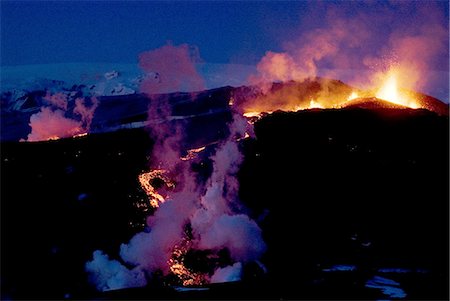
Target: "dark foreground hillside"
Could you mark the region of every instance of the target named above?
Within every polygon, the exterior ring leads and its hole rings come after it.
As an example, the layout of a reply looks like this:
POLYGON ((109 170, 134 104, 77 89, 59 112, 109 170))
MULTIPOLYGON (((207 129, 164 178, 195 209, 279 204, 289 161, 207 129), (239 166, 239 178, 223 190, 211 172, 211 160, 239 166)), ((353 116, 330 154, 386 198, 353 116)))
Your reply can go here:
POLYGON ((424 110, 378 110, 346 109, 301 111, 296 113, 276 113, 263 119, 255 125, 257 141, 249 141, 246 164, 241 168, 241 195, 258 214, 268 209, 268 215, 261 224, 270 248, 267 254, 267 266, 272 283, 284 298, 314 298, 324 299, 343 298, 372 299, 366 292, 359 291, 370 278, 376 275, 398 280, 410 299, 448 299, 448 117, 439 117, 424 110), (338 263, 353 266, 354 271, 329 282, 324 275, 311 276, 311 270, 323 270, 338 263), (424 269, 430 272, 418 276, 404 274, 387 276, 376 272, 384 268, 424 269), (318 291, 302 290, 306 283, 325 285, 318 291), (351 280, 357 284, 350 287, 351 280))
MULTIPOLYGON (((145 129, 134 129, 40 143, 1 143, 2 172, 1 183, 1 285, 2 299, 222 299, 448 299, 448 180, 448 118, 423 110, 366 110, 349 108, 338 110, 313 110, 294 113, 274 113, 255 123, 256 140, 242 141, 245 160, 240 172, 241 197, 262 228, 269 249, 262 261, 267 268, 266 274, 251 266, 244 270, 243 282, 213 285, 204 290, 182 292, 155 282, 151 287, 98 293, 88 285, 84 264, 97 248, 116 255, 120 244, 127 241, 139 228, 145 216, 135 207, 145 196, 137 181, 137 175, 147 168, 152 142, 145 129)), ((198 122, 197 127, 214 120, 202 142, 212 141, 223 136, 222 123, 230 117, 226 115, 198 122)))

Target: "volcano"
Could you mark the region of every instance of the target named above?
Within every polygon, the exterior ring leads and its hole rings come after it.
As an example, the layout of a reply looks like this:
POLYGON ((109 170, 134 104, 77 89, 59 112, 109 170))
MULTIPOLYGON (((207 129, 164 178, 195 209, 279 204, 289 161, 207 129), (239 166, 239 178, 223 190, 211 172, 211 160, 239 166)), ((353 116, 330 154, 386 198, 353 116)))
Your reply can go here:
POLYGON ((2 1, 2 52, 0 83, 1 208, 0 213, 0 298, 7 300, 88 300, 159 299, 218 300, 311 299, 366 300, 407 299, 440 300, 449 298, 449 132, 448 3, 437 1, 364 1, 360 3, 332 1, 315 5, 315 1, 263 2, 251 4, 231 1, 183 3, 129 2, 117 3, 2 1))
MULTIPOLYGON (((274 83, 269 85, 266 91, 262 91, 256 86, 243 86, 235 88, 229 86, 191 93, 180 92, 150 96, 154 100, 169 98, 173 118, 188 119, 208 118, 217 114, 222 117, 230 114, 231 106, 242 112, 254 112, 254 116, 264 112, 272 112, 277 110, 292 111, 317 107, 324 108, 336 108, 354 106, 373 108, 403 108, 407 107, 387 101, 375 98, 374 92, 359 90, 337 80, 322 78, 315 78, 299 82, 291 81, 284 83, 274 83), (349 100, 348 98, 352 91, 356 91, 362 96, 349 100), (230 106, 230 99, 235 101, 230 106), (320 105, 317 100, 321 99, 320 105)), ((113 131, 125 128, 142 127, 161 121, 148 119, 148 112, 149 98, 142 94, 130 94, 115 96, 98 96, 99 105, 96 110, 91 125, 90 133, 101 133, 113 131)), ((28 123, 31 116, 39 111, 40 107, 45 104, 44 99, 46 92, 40 90, 28 92, 20 98, 11 97, 12 93, 3 91, 1 111, 2 141, 18 141, 26 138, 31 129, 28 123)), ((404 92, 414 98, 417 103, 417 107, 445 116, 449 116, 449 108, 447 104, 431 96, 416 92, 406 91, 404 92)), ((81 92, 76 85, 69 89, 65 88, 66 93, 79 97, 81 92)), ((75 105, 75 98, 68 98, 68 107, 72 109, 75 105)))
MULTIPOLYGON (((163 121, 147 119, 147 99, 140 95, 102 97, 93 124, 93 132, 87 136, 31 143, 2 140, 2 298, 66 298, 139 299, 150 296, 165 299, 217 299, 221 298, 240 299, 268 298, 309 299, 349 298, 358 299, 386 298, 383 289, 397 289, 410 299, 443 299, 448 298, 448 129, 448 105, 428 96, 421 95, 422 109, 412 109, 373 97, 362 97, 349 100, 343 99, 353 88, 338 81, 332 81, 335 93, 342 96, 341 107, 304 109, 293 112, 275 111, 256 120, 254 126, 255 138, 237 139, 245 159, 238 173, 239 194, 251 217, 259 222, 268 251, 261 259, 265 269, 253 262, 243 265, 240 281, 183 288, 174 276, 153 278, 147 287, 97 292, 89 283, 83 264, 91 259, 93 250, 100 249, 117 258, 117 247, 138 231, 146 231, 142 225, 149 213, 141 209, 147 193, 140 186, 137 175, 142 173, 155 142, 147 132, 148 127, 158 123, 183 124, 187 134, 184 149, 195 148, 190 154, 191 169, 200 177, 207 177, 213 168, 209 155, 227 134, 232 108, 242 109, 242 95, 261 96, 251 87, 226 87, 194 93, 174 93, 151 98, 166 98, 172 107, 172 117, 163 121)), ((225 249, 222 253, 194 252, 184 254, 186 267, 197 272, 210 271, 209 264, 225 266, 230 262, 225 249)), ((308 94, 302 97, 306 103, 320 91, 323 80, 302 83, 274 84, 266 97, 286 95, 285 91, 308 94)), ((13 125, 30 112, 10 111, 2 115, 15 120, 2 120, 2 125, 13 125)), ((5 136, 15 141, 22 134, 16 129, 17 136, 5 136)))

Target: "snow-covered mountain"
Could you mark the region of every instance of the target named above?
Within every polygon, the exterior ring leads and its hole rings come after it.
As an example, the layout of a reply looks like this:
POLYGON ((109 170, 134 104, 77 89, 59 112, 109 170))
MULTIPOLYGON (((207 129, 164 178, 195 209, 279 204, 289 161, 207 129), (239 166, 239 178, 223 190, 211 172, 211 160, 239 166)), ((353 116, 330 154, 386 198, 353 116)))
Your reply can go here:
MULTIPOLYGON (((82 122, 80 112, 84 112, 94 104, 96 109, 98 100, 99 106, 94 116, 89 119, 90 132, 112 131, 120 128, 141 126, 145 123, 149 99, 140 93, 141 83, 145 80, 161 80, 158 73, 146 73, 134 64, 101 64, 76 63, 70 64, 38 65, 2 67, 0 84, 1 88, 1 140, 9 140, 16 141, 26 138, 31 129, 30 119, 33 114, 36 119, 41 109, 54 104, 51 95, 65 100, 62 107, 56 103, 52 112, 72 121, 82 122), (80 102, 80 98, 86 99, 89 105, 85 106, 85 102, 80 102)), ((192 105, 192 93, 182 93, 191 91, 168 91, 173 111, 173 115, 177 118, 186 118, 226 111, 233 87, 247 86, 249 76, 256 73, 256 66, 225 64, 203 64, 195 66, 205 82, 205 89, 196 93, 196 105, 192 105), (215 103, 209 102, 213 98, 215 103)), ((433 111, 448 111, 448 107, 432 97, 424 97, 428 102, 423 106, 433 111), (429 102, 436 105, 429 106, 429 102)), ((342 81, 348 80, 358 74, 355 70, 333 70, 333 74, 342 81)), ((441 89, 428 94, 433 95, 448 94, 448 85, 437 85, 441 89)), ((329 74, 331 70, 321 70, 325 74, 329 74)), ((448 102, 448 98, 443 97, 444 102, 448 102)), ((337 86, 344 84, 340 80, 337 86)))
MULTIPOLYGON (((28 92, 40 90, 45 90, 53 93, 65 91, 80 91, 86 96, 106 96, 129 95, 139 92, 140 83, 148 76, 157 76, 157 74, 146 74, 135 64, 89 63, 69 63, 65 64, 30 65, 18 66, 5 66, 1 68, 1 79, 0 84, 2 93, 9 93, 13 102, 28 92)), ((255 66, 224 64, 198 64, 197 69, 205 81, 206 89, 210 89, 225 86, 238 86, 244 84, 249 75, 255 72, 255 66)))
MULTIPOLYGON (((26 65, 20 66, 2 66, 0 76, 0 91, 2 95, 2 106, 5 106, 5 97, 14 102, 22 97, 28 92, 43 90, 53 93, 60 92, 80 92, 85 96, 108 96, 127 95, 138 93, 141 82, 148 76, 157 76, 157 74, 147 74, 136 64, 94 63, 67 63, 61 64, 26 65)), ((205 81, 205 89, 211 89, 226 86, 240 86, 246 84, 249 76, 256 73, 256 66, 249 65, 201 63, 196 66, 198 71, 205 81)), ((419 91, 449 103, 449 72, 437 71, 427 71, 426 75, 430 84, 419 91)), ((335 79, 350 83, 361 71, 355 70, 318 70, 318 76, 327 77, 332 74, 335 79)))

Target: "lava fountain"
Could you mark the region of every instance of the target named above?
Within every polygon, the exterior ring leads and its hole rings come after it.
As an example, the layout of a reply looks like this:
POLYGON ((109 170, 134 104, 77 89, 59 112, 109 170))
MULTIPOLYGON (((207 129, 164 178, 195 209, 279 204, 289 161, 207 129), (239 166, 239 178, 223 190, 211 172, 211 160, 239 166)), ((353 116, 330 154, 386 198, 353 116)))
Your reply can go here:
POLYGON ((385 76, 385 78, 381 86, 376 93, 376 97, 389 102, 411 108, 420 108, 416 100, 403 93, 399 90, 398 83, 398 79, 399 75, 397 70, 391 69, 385 76))

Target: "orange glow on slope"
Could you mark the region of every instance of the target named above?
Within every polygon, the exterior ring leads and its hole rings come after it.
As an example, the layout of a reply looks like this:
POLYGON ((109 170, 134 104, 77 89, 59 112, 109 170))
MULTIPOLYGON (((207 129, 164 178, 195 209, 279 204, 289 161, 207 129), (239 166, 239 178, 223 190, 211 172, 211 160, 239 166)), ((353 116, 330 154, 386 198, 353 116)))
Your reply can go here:
MULTIPOLYGON (((49 141, 58 140, 62 138, 56 135, 52 135, 54 136, 50 136, 45 140, 49 141)), ((77 138, 86 136, 89 134, 86 132, 84 133, 76 134, 71 137, 73 138, 77 138)))
POLYGON ((319 108, 326 108, 318 102, 313 99, 311 99, 310 102, 309 107, 306 109, 319 108))
POLYGON ((89 134, 86 132, 84 133, 82 133, 74 135, 73 138, 77 138, 86 136, 89 134))
MULTIPOLYGON (((319 108, 323 109, 327 107, 323 105, 319 102, 313 99, 312 98, 307 106, 296 105, 288 108, 281 109, 281 110, 289 112, 296 112, 301 110, 305 110, 319 108)), ((263 115, 270 114, 271 114, 275 111, 251 111, 249 112, 245 112, 244 111, 243 116, 250 119, 259 119, 263 117, 263 115)))
MULTIPOLYGON (((250 112, 246 112, 242 115, 245 117, 250 118, 258 117, 257 118, 261 117, 262 111, 260 112, 256 111, 252 111, 250 112)), ((269 114, 273 112, 269 111, 268 112, 264 112, 264 113, 268 113, 269 114)))
POLYGON ((352 91, 352 92, 347 99, 348 101, 351 100, 355 99, 359 97, 358 95, 359 94, 354 91, 352 91))
POLYGON ((46 139, 48 141, 54 140, 58 140, 61 138, 58 136, 51 136, 46 139))

